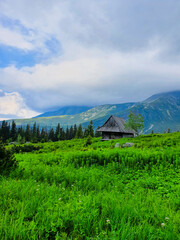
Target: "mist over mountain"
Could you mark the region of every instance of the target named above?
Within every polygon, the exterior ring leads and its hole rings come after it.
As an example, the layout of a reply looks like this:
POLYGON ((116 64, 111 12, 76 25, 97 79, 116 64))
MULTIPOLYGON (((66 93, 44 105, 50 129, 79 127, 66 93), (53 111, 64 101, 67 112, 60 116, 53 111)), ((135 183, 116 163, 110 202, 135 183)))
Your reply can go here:
POLYGON ((144 118, 144 133, 150 133, 151 131, 158 132, 163 132, 168 130, 168 127, 172 131, 180 131, 180 91, 172 91, 174 92, 160 93, 152 96, 145 100, 141 102, 132 103, 112 104, 108 104, 95 107, 91 108, 85 106, 81 107, 72 106, 59 109, 58 111, 45 113, 41 115, 36 118, 28 119, 17 119, 16 122, 17 125, 24 125, 29 124, 32 126, 35 122, 41 127, 45 127, 48 129, 52 127, 56 127, 59 122, 63 128, 76 124, 82 124, 82 126, 87 126, 90 120, 93 120, 95 130, 99 126, 100 126, 112 115, 118 116, 127 119, 129 112, 132 111, 138 114, 139 112, 144 118), (76 114, 79 110, 80 113, 76 114), (57 115, 59 112, 61 115, 57 115), (53 117, 52 114, 56 114, 53 117))
POLYGON ((64 106, 66 107, 62 107, 54 111, 52 111, 46 112, 35 117, 33 118, 44 117, 58 116, 63 115, 73 115, 81 113, 86 111, 90 109, 91 108, 93 107, 83 106, 64 106))

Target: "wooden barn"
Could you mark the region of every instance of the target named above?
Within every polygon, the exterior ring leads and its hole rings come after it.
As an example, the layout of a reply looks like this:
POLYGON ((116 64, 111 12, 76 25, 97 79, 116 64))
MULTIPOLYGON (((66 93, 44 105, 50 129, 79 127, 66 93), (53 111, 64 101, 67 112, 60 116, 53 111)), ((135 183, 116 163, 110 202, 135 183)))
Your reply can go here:
POLYGON ((122 118, 111 115, 107 121, 105 122, 103 126, 97 129, 98 132, 102 132, 102 140, 106 140, 117 139, 124 137, 134 137, 136 133, 135 132, 134 130, 125 129, 125 120, 122 118))

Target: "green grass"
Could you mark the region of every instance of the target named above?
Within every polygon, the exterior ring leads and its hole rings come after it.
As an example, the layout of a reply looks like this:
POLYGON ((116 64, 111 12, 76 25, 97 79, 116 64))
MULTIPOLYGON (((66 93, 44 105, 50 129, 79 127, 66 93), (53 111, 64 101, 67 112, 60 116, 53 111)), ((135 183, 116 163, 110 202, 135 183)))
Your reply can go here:
POLYGON ((7 177, 1 177, 0 192, 0 239, 128 239, 175 239, 180 239, 180 170, 180 133, 141 136, 133 139, 124 139, 100 143, 100 139, 94 138, 92 145, 85 146, 86 139, 78 139, 53 143, 35 144, 42 148, 31 153, 23 153, 15 154, 20 166, 7 177), (134 147, 115 149, 115 143, 119 142, 121 146, 128 141, 135 142, 134 147))

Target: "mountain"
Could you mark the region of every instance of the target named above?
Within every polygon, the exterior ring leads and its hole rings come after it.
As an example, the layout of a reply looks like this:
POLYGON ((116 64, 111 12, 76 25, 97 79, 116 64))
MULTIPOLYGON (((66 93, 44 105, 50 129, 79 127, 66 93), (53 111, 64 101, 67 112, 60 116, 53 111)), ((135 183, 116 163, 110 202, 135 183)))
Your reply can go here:
POLYGON ((62 127, 70 126, 76 124, 82 124, 82 126, 87 126, 90 120, 93 120, 94 126, 96 128, 101 125, 107 120, 110 115, 113 115, 127 119, 130 110, 136 113, 140 113, 144 118, 144 126, 145 124, 144 132, 149 134, 152 130, 155 132, 162 132, 167 131, 168 127, 172 131, 176 131, 180 130, 180 91, 175 91, 173 92, 162 93, 154 95, 147 99, 141 102, 133 103, 113 104, 97 106, 86 111, 73 115, 67 115, 44 117, 39 117, 31 119, 22 119, 24 120, 17 119, 16 122, 17 125, 23 125, 30 124, 31 126, 36 122, 41 127, 45 127, 49 128, 52 127, 56 127, 59 122, 62 127))
POLYGON ((65 106, 67 107, 62 107, 55 111, 52 111, 46 112, 35 117, 33 118, 44 117, 58 116, 63 115, 73 115, 81 113, 86 111, 90 109, 91 108, 93 107, 85 106, 65 106))

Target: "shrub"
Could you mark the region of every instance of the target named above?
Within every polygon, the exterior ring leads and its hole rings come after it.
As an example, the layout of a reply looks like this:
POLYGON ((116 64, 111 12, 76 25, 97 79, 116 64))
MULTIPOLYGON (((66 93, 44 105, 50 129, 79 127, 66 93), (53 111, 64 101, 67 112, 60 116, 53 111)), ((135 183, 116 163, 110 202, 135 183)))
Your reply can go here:
POLYGON ((40 146, 34 145, 30 143, 29 144, 19 145, 13 145, 15 146, 11 149, 15 152, 13 153, 27 152, 31 152, 40 150, 42 148, 40 146))
POLYGON ((86 142, 84 146, 87 146, 92 144, 92 137, 89 135, 87 138, 86 142))
POLYGON ((11 169, 12 170, 17 167, 17 163, 15 158, 13 154, 10 150, 6 150, 1 140, 0 142, 0 174, 9 173, 11 169))

